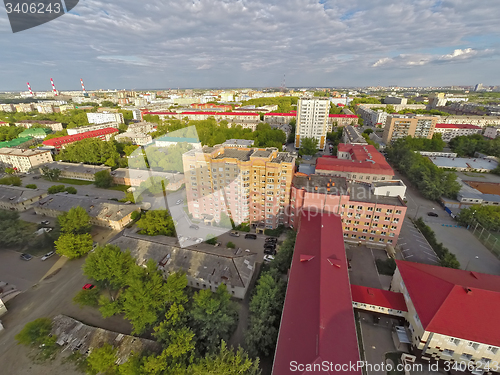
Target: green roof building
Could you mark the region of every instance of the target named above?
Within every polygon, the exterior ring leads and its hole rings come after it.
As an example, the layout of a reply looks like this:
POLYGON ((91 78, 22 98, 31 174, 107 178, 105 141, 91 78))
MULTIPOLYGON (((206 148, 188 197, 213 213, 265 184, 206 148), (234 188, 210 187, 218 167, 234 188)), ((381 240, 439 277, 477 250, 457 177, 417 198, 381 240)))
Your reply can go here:
POLYGON ((20 138, 17 138, 10 141, 0 142, 0 148, 26 148, 36 143, 36 142, 35 138, 31 137, 24 137, 20 138))
POLYGON ((53 131, 52 130, 47 128, 29 128, 24 131, 18 135, 18 138, 32 137, 38 139, 43 139, 49 134, 53 131))

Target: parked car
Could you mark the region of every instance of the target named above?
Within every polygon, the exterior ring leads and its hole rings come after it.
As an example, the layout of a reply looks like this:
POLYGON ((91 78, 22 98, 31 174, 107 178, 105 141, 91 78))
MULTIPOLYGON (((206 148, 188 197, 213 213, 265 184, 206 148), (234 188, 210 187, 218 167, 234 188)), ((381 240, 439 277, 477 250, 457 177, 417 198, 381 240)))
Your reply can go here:
POLYGON ((203 238, 197 238, 195 241, 196 244, 202 243, 204 240, 203 238))
POLYGON ((199 226, 194 224, 193 224, 189 226, 189 228, 197 230, 199 229, 199 226))
POLYGON ((274 243, 265 243, 264 246, 264 248, 270 248, 274 250, 276 248, 276 244, 274 243))
POLYGON ((43 256, 42 256, 41 260, 44 261, 49 258, 55 254, 55 251, 51 251, 47 253, 43 256))
POLYGON ((264 255, 264 258, 263 258, 265 262, 269 262, 273 260, 274 258, 274 256, 270 255, 264 255))
POLYGON ((43 225, 48 225, 51 223, 47 220, 43 220, 45 221, 41 221, 40 224, 43 225))
POLYGON ((277 243, 278 241, 279 240, 275 237, 267 237, 265 240, 266 243, 277 243))
POLYGON ((85 290, 90 290, 94 288, 95 286, 95 285, 88 283, 86 284, 81 288, 85 290))
POLYGON ((219 247, 223 244, 220 242, 216 242, 214 246, 215 247, 219 247))
POLYGON ((427 215, 433 217, 438 217, 439 215, 437 213, 433 212, 428 212, 427 215))
POLYGON ((257 235, 255 234, 251 234, 249 233, 245 235, 245 239, 251 239, 255 240, 257 239, 257 235))
POLYGON ((239 237, 240 235, 238 231, 233 231, 235 230, 231 231, 230 232, 229 234, 230 236, 239 237))
POLYGON ((176 205, 179 205, 183 203, 184 201, 181 199, 180 199, 176 201, 176 205))
POLYGON ((24 253, 20 255, 20 258, 23 260, 28 261, 32 259, 32 256, 30 254, 24 253))
POLYGON ((276 255, 276 250, 271 249, 267 248, 264 250, 264 254, 269 255, 274 255, 272 256, 276 255))

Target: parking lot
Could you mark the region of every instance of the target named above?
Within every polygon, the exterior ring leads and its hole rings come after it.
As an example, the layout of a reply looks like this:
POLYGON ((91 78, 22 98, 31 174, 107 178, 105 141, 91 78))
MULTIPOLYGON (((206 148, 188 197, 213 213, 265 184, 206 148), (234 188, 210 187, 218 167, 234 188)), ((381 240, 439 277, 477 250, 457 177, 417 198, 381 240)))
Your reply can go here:
POLYGON ((406 218, 403 224, 397 244, 399 247, 404 260, 433 265, 439 265, 439 259, 422 234, 417 229, 409 218, 406 218))

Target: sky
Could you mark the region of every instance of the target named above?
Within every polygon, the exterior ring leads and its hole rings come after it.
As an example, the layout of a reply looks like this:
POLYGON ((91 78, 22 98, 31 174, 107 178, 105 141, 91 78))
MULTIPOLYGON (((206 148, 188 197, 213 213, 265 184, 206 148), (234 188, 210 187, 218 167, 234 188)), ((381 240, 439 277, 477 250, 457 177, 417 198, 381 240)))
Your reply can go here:
POLYGON ((105 89, 149 89, 236 87, 280 87, 285 75, 286 87, 406 86, 474 85, 480 83, 500 86, 500 1, 493 0, 328 0, 81 0, 72 11, 50 22, 22 32, 12 33, 5 8, 0 5, 0 91, 25 90, 28 81, 35 92, 49 90, 51 77, 59 90, 79 89, 82 77, 88 90, 105 89))

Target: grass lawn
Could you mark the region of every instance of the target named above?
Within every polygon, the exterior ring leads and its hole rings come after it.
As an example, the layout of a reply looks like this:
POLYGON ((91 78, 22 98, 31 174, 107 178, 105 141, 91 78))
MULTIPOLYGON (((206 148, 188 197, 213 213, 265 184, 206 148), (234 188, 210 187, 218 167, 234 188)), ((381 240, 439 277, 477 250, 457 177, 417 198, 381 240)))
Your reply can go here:
POLYGON ((124 185, 115 185, 105 189, 109 190, 113 190, 125 192, 130 188, 130 186, 124 185))
POLYGON ((93 181, 80 180, 64 178, 60 178, 56 181, 54 181, 54 184, 63 184, 82 185, 89 185, 93 184, 93 181))

